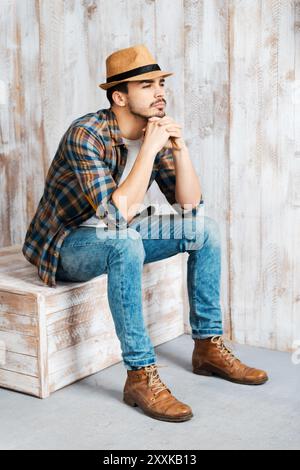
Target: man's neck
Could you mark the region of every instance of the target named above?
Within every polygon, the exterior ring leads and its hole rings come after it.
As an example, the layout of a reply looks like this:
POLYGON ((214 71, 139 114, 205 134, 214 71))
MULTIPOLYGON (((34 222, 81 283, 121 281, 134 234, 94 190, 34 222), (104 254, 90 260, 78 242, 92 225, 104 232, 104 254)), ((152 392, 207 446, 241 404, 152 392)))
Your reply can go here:
POLYGON ((120 129, 121 135, 126 138, 132 140, 136 140, 142 137, 143 134, 142 129, 147 125, 147 120, 132 114, 126 109, 122 108, 121 109, 113 107, 111 108, 114 113, 117 119, 118 125, 120 129))

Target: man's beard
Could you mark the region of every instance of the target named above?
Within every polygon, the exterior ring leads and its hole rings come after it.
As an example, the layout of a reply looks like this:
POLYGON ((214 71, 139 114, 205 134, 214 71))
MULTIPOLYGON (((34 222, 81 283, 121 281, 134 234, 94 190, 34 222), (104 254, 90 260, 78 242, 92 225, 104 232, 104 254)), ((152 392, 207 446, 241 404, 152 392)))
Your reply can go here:
MULTIPOLYGON (((135 110, 128 102, 128 109, 132 115, 136 116, 140 118, 148 120, 150 118, 155 116, 155 115, 151 114, 151 113, 150 109, 148 113, 147 113, 137 110, 135 110)), ((157 110, 159 114, 158 116, 157 114, 156 117, 158 117, 162 118, 163 117, 166 115, 165 111, 161 111, 157 110)))

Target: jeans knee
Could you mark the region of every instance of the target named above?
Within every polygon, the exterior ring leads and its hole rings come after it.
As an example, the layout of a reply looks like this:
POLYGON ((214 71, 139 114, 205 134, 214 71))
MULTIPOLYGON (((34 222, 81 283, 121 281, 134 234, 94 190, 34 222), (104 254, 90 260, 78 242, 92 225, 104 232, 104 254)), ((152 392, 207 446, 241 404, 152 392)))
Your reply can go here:
POLYGON ((219 226, 216 220, 210 217, 206 216, 197 216, 184 222, 184 237, 187 248, 191 249, 192 246, 194 250, 202 247, 207 240, 211 243, 215 245, 220 245, 220 231, 219 226))
POLYGON ((128 260, 140 260, 143 262, 146 256, 142 238, 139 232, 132 228, 128 228, 124 237, 118 240, 117 246, 118 250, 123 252, 128 260))
POLYGON ((210 217, 206 216, 204 216, 204 228, 205 236, 209 239, 211 243, 216 244, 220 244, 220 236, 221 238, 219 223, 214 219, 210 217))

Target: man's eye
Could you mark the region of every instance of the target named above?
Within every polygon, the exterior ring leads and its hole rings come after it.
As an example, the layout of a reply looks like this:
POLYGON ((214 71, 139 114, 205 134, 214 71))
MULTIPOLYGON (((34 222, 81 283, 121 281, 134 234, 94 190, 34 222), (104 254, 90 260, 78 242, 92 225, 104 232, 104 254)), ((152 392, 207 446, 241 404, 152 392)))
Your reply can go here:
MULTIPOLYGON (((141 87, 143 88, 147 88, 151 86, 152 85, 148 85, 146 86, 141 87)), ((162 84, 160 85, 164 87, 166 85, 162 84)))

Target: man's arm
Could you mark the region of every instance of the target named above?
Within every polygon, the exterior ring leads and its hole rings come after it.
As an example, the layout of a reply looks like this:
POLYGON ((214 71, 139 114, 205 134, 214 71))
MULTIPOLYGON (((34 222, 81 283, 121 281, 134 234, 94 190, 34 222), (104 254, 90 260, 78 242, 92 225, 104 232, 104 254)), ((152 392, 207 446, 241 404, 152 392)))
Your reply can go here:
POLYGON ((144 197, 146 193, 153 168, 153 165, 156 154, 156 152, 143 143, 132 168, 125 180, 115 190, 112 195, 113 201, 129 224, 130 222, 137 212, 139 205, 143 203, 144 197))
POLYGON ((84 197, 94 209, 97 217, 101 218, 109 228, 127 228, 127 221, 112 201, 112 195, 117 186, 112 176, 111 171, 104 159, 105 155, 105 147, 98 137, 89 129, 79 126, 75 126, 67 133, 65 145, 64 157, 77 179, 84 197))
POLYGON ((191 204, 193 208, 198 206, 198 205, 202 200, 202 193, 200 184, 198 176, 195 171, 193 164, 190 158, 188 148, 184 144, 181 150, 173 150, 173 154, 174 160, 176 177, 175 194, 176 201, 183 207, 191 204))
POLYGON ((191 209, 191 206, 197 210, 203 202, 199 180, 191 162, 188 151, 184 145, 184 149, 178 151, 174 151, 174 148, 166 148, 164 152, 160 157, 158 171, 155 179, 160 189, 166 197, 168 201, 172 206, 175 204, 174 209, 180 214, 187 211, 188 213, 191 209), (190 205, 184 210, 184 204, 190 205))

